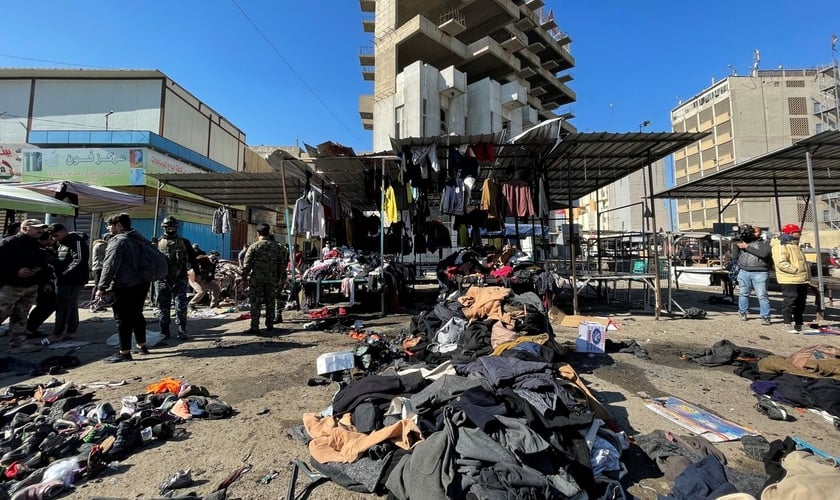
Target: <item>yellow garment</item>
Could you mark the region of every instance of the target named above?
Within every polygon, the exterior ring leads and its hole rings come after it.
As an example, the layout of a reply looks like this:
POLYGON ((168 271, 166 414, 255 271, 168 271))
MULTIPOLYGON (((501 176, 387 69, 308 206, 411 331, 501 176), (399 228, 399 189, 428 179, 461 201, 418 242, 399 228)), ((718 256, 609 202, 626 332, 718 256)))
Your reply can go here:
POLYGON ((776 273, 777 282, 780 284, 802 284, 809 283, 811 275, 810 272, 810 266, 806 260, 804 254, 800 248, 796 240, 787 244, 782 244, 778 238, 774 238, 771 242, 773 261, 776 273))
POLYGON ((602 405, 592 394, 573 368, 567 364, 559 367, 558 371, 561 378, 572 383, 583 392, 586 398, 587 407, 592 410, 596 417, 606 421, 612 420, 612 416, 607 408, 602 405))
POLYGON ((532 342, 537 344, 544 345, 548 340, 548 334, 538 334, 540 335, 520 336, 513 340, 500 344, 493 349, 491 355, 500 355, 505 351, 514 347, 520 343, 525 342, 532 342))
POLYGON ((390 225, 390 224, 398 221, 398 213, 395 194, 392 186, 390 186, 385 190, 383 211, 385 216, 385 225, 390 225))
POLYGON ((310 455, 320 463, 331 462, 351 463, 361 458, 368 449, 375 445, 389 440, 401 449, 408 450, 423 440, 420 430, 412 419, 405 419, 368 434, 358 432, 351 426, 341 424, 333 417, 322 417, 313 413, 303 414, 303 423, 307 432, 312 438, 309 444, 310 455))

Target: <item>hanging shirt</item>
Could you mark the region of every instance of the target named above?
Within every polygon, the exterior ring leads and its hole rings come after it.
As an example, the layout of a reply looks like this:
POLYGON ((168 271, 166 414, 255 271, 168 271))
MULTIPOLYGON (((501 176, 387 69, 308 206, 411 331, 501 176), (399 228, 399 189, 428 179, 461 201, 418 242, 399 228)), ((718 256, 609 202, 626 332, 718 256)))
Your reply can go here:
POLYGON ((535 215, 530 188, 530 184, 524 181, 513 180, 503 183, 502 188, 502 193, 505 200, 505 205, 508 216, 527 217, 535 215))
POLYGON ((544 180, 542 176, 540 176, 538 186, 539 184, 538 197, 538 216, 542 218, 548 215, 550 210, 544 180))
POLYGON ((487 178, 484 182, 482 189, 481 202, 481 209, 487 211, 488 218, 494 219, 499 218, 499 219, 503 218, 502 213, 503 204, 502 206, 500 187, 493 178, 487 178))
POLYGON ((231 230, 230 218, 228 209, 224 207, 220 207, 213 213, 212 230, 214 234, 228 234, 231 230))
POLYGON ((465 192, 462 179, 458 178, 447 183, 444 187, 440 209, 442 213, 452 215, 463 215, 465 210, 465 192))
POLYGON ((384 211, 384 222, 386 226, 398 221, 398 212, 395 194, 393 186, 388 186, 385 191, 384 198, 383 213, 384 211))
POLYGON ((325 236, 325 229, 324 214, 322 205, 315 200, 315 195, 314 191, 309 191, 306 195, 296 200, 292 216, 291 234, 299 234, 310 233, 311 236, 320 237, 325 236))

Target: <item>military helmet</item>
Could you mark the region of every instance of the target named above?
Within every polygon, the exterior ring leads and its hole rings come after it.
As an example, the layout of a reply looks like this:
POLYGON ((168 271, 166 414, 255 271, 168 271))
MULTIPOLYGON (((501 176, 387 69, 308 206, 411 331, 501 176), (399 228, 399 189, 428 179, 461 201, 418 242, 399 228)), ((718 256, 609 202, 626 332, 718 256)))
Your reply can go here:
POLYGON ((178 225, 178 220, 173 216, 168 216, 163 219, 161 226, 164 227, 177 227, 178 225))

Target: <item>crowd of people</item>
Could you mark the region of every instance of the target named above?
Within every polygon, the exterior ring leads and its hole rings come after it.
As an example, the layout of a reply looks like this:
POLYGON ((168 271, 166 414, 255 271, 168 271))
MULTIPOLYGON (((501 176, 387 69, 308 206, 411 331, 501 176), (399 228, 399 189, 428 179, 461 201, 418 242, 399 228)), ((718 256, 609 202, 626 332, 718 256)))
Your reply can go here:
MULTIPOLYGON (((119 339, 119 351, 106 360, 113 363, 133 360, 132 354, 148 354, 143 307, 151 290, 161 335, 167 339, 172 337, 171 324, 174 318, 177 340, 188 340, 188 309, 195 309, 208 295, 210 308, 220 307, 221 289, 215 275, 220 256, 218 251, 205 252, 178 233, 179 221, 170 215, 163 220, 161 237, 149 240, 133 227, 129 214, 121 213, 106 219, 108 232, 89 244, 87 234, 70 231, 60 223, 47 224, 37 219, 27 219, 10 227, 0 244, 0 323, 9 318, 9 345, 12 352, 22 352, 36 347, 29 339, 45 343, 76 339, 79 327, 80 294, 91 277, 94 285, 89 298, 92 310, 99 311, 111 306, 119 339), (165 277, 150 281, 143 259, 144 246, 155 248, 165 256, 167 265, 165 277), (55 317, 52 330, 47 334, 39 329, 53 313, 55 317), (194 292, 190 301, 187 296, 190 287, 194 292)), ((288 252, 285 246, 276 243, 268 225, 262 224, 257 228, 258 240, 247 248, 241 258, 244 278, 250 278, 249 297, 252 312, 251 333, 259 332, 260 310, 265 309, 265 328, 269 331, 282 320, 282 304, 276 302, 286 276, 288 252)))

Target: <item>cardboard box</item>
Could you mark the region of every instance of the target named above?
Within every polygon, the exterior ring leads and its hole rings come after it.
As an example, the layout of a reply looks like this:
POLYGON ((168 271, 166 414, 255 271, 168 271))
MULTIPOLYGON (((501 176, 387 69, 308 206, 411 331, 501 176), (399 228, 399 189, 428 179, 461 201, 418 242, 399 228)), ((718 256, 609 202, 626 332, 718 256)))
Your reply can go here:
POLYGON ((322 354, 316 360, 316 370, 319 375, 322 375, 350 369, 355 366, 354 353, 353 351, 341 351, 322 354))
POLYGON ((576 343, 576 351, 581 352, 597 354, 605 354, 605 344, 607 327, 601 324, 593 322, 581 322, 579 328, 579 334, 576 343))

